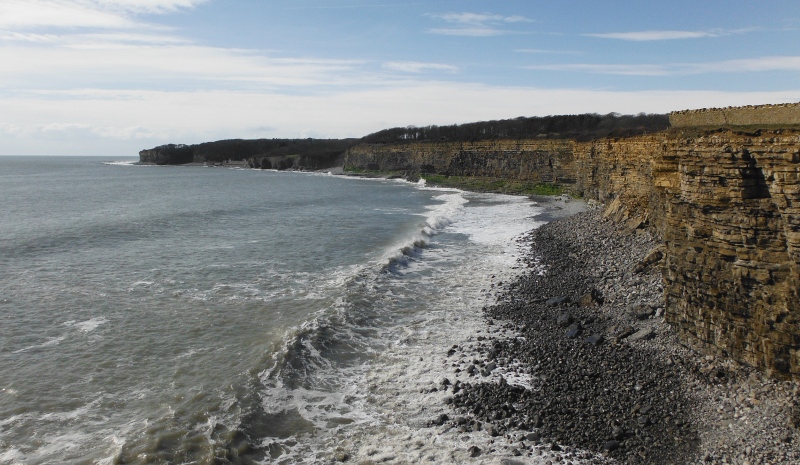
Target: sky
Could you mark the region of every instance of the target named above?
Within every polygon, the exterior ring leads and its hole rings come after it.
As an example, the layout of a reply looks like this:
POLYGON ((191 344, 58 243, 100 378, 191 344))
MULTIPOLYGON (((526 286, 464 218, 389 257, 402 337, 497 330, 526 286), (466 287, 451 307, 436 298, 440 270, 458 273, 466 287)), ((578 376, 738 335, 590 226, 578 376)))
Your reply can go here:
POLYGON ((633 1, 611 0, 491 0, 0 0, 0 155, 77 155, 136 156, 139 150, 167 143, 191 143, 234 138, 357 138, 388 127, 442 125, 527 116, 586 113, 662 113, 686 109, 800 101, 800 0, 707 0, 633 1))

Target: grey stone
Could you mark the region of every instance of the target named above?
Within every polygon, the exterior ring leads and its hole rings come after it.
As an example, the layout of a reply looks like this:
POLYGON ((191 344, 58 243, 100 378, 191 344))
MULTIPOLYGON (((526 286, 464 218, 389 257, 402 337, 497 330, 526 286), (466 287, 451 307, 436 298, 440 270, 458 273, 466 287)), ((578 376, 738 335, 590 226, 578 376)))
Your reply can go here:
POLYGON ((568 328, 567 329, 565 335, 566 338, 572 339, 577 337, 581 332, 581 327, 579 323, 575 323, 568 328))
POLYGON ((637 304, 631 308, 629 312, 631 316, 638 320, 645 320, 654 314, 654 310, 650 306, 643 304, 637 304))
POLYGON ((615 440, 607 441, 604 445, 604 450, 611 452, 619 448, 619 442, 615 440))
POLYGON ((574 320, 571 315, 570 315, 566 313, 561 313, 557 318, 557 324, 562 327, 566 327, 573 323, 574 320))
POLYGON ((599 344, 600 343, 604 340, 603 336, 598 334, 594 334, 586 338, 585 341, 590 344, 595 345, 599 344))
POLYGON ((550 306, 555 306, 571 302, 568 296, 559 296, 552 298, 548 299, 545 303, 550 306))
POLYGON ((628 341, 648 340, 655 336, 655 333, 653 329, 649 327, 640 330, 635 333, 629 337, 628 336, 628 341))

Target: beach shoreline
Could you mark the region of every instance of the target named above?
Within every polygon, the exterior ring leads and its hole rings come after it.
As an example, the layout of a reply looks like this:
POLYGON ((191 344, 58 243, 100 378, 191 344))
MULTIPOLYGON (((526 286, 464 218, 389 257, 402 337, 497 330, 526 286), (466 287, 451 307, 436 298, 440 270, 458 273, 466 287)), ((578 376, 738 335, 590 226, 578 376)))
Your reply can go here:
POLYGON ((671 327, 663 320, 664 304, 661 273, 657 261, 661 241, 650 232, 642 229, 628 234, 596 210, 584 211, 558 197, 550 201, 548 223, 520 238, 528 252, 520 261, 526 269, 517 280, 506 284, 496 304, 484 308, 488 338, 479 338, 479 345, 451 349, 455 370, 470 373, 469 381, 446 387, 452 395, 445 400, 454 408, 448 426, 462 432, 481 428, 497 441, 511 447, 523 464, 570 460, 576 463, 725 463, 752 464, 799 463, 800 453, 797 442, 797 384, 770 379, 748 367, 695 352, 680 343, 671 327), (527 378, 527 384, 513 382, 527 378))

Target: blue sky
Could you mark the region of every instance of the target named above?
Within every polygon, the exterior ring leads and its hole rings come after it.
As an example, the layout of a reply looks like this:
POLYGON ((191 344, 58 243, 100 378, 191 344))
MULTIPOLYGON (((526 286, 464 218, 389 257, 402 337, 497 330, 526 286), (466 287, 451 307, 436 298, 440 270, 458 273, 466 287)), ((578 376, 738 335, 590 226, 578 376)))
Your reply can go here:
POLYGON ((392 126, 450 124, 492 119, 591 112, 650 113, 703 107, 800 101, 800 3, 796 0, 764 1, 550 1, 292 0, 0 0, 0 154, 45 154, 136 155, 140 149, 166 143, 195 143, 226 138, 358 137, 392 126))

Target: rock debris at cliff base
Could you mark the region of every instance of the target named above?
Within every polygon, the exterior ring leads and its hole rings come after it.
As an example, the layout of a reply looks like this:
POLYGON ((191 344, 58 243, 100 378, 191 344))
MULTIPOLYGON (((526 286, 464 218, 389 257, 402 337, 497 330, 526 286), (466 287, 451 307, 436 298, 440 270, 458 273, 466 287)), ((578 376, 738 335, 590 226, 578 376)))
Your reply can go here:
POLYGON ((547 456, 554 460, 598 463, 589 453, 602 453, 608 463, 694 463, 785 464, 800 463, 798 384, 767 379, 759 373, 735 363, 697 354, 678 343, 675 333, 663 320, 663 288, 658 262, 659 241, 643 229, 624 235, 619 227, 593 210, 548 224, 520 239, 530 244, 530 253, 523 261, 529 270, 518 280, 508 285, 498 304, 484 310, 493 336, 452 348, 448 356, 454 371, 469 374, 468 381, 442 384, 453 395, 445 400, 454 408, 447 421, 455 431, 484 430, 497 441, 511 443, 521 458, 547 456))

